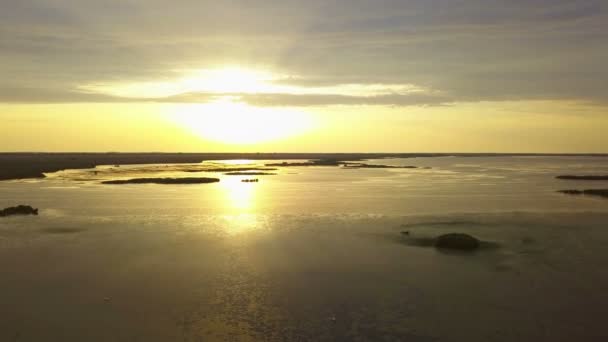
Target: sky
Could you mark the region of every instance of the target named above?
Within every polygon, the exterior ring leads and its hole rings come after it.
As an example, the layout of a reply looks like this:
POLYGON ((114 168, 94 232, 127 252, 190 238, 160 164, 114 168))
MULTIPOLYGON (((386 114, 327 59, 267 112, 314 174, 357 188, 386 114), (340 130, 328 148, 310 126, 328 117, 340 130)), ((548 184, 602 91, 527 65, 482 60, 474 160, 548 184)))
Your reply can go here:
POLYGON ((608 11, 606 0, 567 1, 563 0, 234 0, 230 1, 184 0, 168 2, 164 0, 0 0, 0 151, 331 152, 560 152, 577 153, 608 152, 608 11))

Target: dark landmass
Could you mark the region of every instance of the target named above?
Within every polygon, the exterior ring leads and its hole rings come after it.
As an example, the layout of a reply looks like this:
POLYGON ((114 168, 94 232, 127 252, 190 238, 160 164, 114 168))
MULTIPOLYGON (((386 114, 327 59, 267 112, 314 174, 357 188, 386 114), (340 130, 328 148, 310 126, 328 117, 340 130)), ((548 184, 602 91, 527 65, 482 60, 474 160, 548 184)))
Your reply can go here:
POLYGON ((599 197, 608 198, 608 189, 589 189, 585 190, 561 190, 557 192, 570 195, 576 195, 583 196, 581 195, 590 196, 595 196, 599 197))
MULTIPOLYGON (((280 163, 272 163, 266 164, 266 166, 279 167, 298 167, 311 166, 315 166, 315 164, 311 162, 284 162, 280 163)), ((330 165, 333 166, 338 166, 336 165, 330 165)))
POLYGON ((225 173, 225 175, 232 176, 264 176, 277 175, 276 173, 260 172, 227 172, 229 173, 225 173))
POLYGON ((608 180, 608 175, 561 175, 556 177, 557 179, 568 180, 608 180))
POLYGON ((433 247, 439 250, 470 251, 481 249, 496 249, 500 247, 500 245, 494 242, 482 241, 468 234, 458 233, 453 233, 441 235, 437 237, 417 236, 411 231, 401 231, 402 236, 406 238, 406 243, 413 246, 422 247, 433 247))
POLYGON ((266 164, 266 166, 273 167, 304 167, 317 166, 334 167, 341 166, 345 168, 354 169, 364 168, 385 169, 399 169, 403 168, 412 169, 419 168, 416 166, 396 166, 386 165, 370 164, 354 162, 350 160, 349 161, 337 159, 324 159, 311 160, 304 162, 290 162, 272 163, 266 164))
POLYGON ((345 161, 337 159, 320 159, 316 160, 312 160, 304 162, 292 162, 272 163, 266 164, 266 166, 273 167, 297 167, 320 166, 326 166, 330 167, 341 166, 347 164, 345 161))
POLYGON ((103 181, 102 184, 114 185, 133 184, 199 184, 216 183, 221 180, 217 178, 134 178, 136 179, 120 180, 103 181))
MULTIPOLYGON (((43 178, 45 173, 55 172, 67 169, 80 169, 93 168, 99 165, 165 164, 175 164, 198 163, 204 161, 238 159, 263 160, 324 160, 326 165, 340 166, 337 161, 359 161, 371 159, 396 158, 447 157, 449 156, 472 157, 521 156, 584 156, 607 157, 608 154, 506 154, 484 153, 475 154, 465 153, 331 153, 327 154, 317 153, 0 153, 0 180, 22 179, 29 178, 43 178)), ((313 165, 323 165, 323 162, 317 162, 313 165)), ((307 162, 304 166, 311 166, 307 162)), ((277 166, 286 166, 279 163, 277 166)))
POLYGON ((255 183, 259 182, 259 179, 244 179, 242 180, 241 181, 241 182, 246 183, 255 183))
POLYGON ((480 246, 480 242, 478 239, 467 234, 457 233, 453 233, 440 236, 436 239, 435 244, 436 248, 448 249, 467 250, 477 250, 480 246))
POLYGON ((38 209, 32 207, 27 205, 17 205, 19 206, 6 208, 2 210, 0 210, 0 217, 5 217, 19 215, 38 215, 38 209))

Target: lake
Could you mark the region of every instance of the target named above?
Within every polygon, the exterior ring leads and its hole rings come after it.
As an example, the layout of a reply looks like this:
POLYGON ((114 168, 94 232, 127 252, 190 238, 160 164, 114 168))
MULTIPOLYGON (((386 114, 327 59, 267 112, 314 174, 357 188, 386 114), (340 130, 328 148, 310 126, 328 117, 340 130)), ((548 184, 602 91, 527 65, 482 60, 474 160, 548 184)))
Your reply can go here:
POLYGON ((588 156, 552 157, 499 156, 495 157, 448 157, 369 160, 365 163, 419 168, 282 167, 267 171, 276 175, 229 176, 222 172, 196 172, 203 168, 264 168, 269 161, 230 160, 190 164, 103 166, 92 169, 59 171, 41 179, 0 182, 0 208, 26 203, 40 209, 40 216, 0 218, 0 296, 0 341, 513 341, 607 340, 603 319, 608 313, 608 273, 604 269, 608 261, 608 199, 560 194, 557 190, 608 188, 608 181, 567 181, 554 178, 563 174, 608 174, 608 159, 588 156), (453 253, 409 243, 411 239, 432 237, 451 232, 469 233, 495 246, 472 253, 453 253), (141 177, 218 177, 219 183, 194 185, 104 185, 103 181, 141 177), (242 179, 260 179, 254 183, 242 183, 242 179))

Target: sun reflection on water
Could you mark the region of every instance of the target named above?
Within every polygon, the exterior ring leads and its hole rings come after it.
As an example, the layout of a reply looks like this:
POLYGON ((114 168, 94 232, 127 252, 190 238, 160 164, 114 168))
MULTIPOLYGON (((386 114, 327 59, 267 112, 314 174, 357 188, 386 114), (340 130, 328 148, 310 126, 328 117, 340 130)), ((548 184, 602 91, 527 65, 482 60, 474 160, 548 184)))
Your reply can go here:
POLYGON ((221 217, 225 223, 226 227, 225 233, 232 235, 243 233, 249 231, 257 230, 261 228, 261 224, 259 215, 246 213, 240 213, 242 214, 230 215, 225 215, 221 217))
POLYGON ((241 177, 235 176, 222 179, 221 184, 225 207, 231 214, 223 216, 230 233, 234 234, 257 229, 260 223, 257 214, 254 213, 258 199, 257 196, 258 183, 245 183, 241 181, 247 177, 241 177))
POLYGON ((217 161, 219 162, 226 165, 252 165, 256 163, 252 160, 242 159, 237 159, 233 160, 217 161))
POLYGON ((226 179, 222 179, 221 183, 225 197, 225 201, 228 208, 232 209, 240 213, 247 212, 255 208, 256 194, 256 184, 252 183, 244 183, 241 181, 244 177, 231 177, 226 179))

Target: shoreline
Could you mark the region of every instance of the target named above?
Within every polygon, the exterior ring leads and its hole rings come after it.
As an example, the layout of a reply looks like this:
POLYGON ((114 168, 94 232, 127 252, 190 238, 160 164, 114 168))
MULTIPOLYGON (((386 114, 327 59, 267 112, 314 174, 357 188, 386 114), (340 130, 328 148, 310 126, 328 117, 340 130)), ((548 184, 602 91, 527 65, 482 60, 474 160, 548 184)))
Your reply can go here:
POLYGON ((45 178, 44 173, 50 173, 70 169, 82 169, 93 168, 100 165, 167 164, 183 164, 200 163, 205 161, 239 159, 260 160, 313 160, 317 159, 351 161, 360 161, 370 159, 397 158, 465 157, 528 157, 540 156, 563 157, 608 157, 608 154, 554 154, 532 153, 66 153, 9 152, 0 154, 0 181, 26 179, 45 178))

